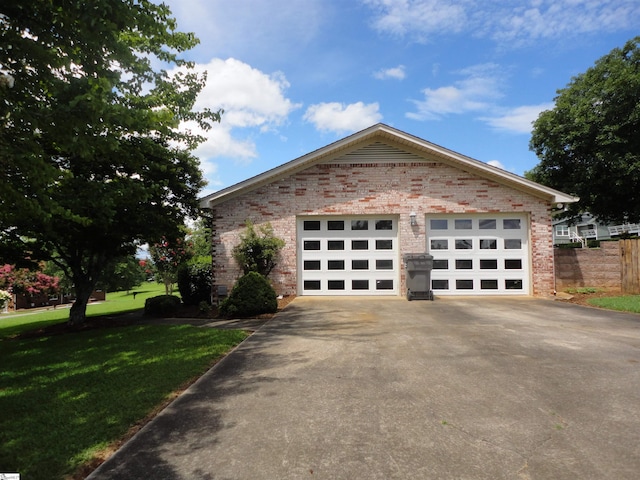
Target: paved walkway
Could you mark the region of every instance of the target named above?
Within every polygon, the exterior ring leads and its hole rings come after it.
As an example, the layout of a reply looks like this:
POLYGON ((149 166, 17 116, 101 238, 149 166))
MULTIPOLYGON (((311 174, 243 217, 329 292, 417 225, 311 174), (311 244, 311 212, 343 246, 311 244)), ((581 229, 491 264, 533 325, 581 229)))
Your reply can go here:
POLYGON ((456 298, 409 302, 395 298, 300 298, 295 300, 198 381, 91 476, 91 480, 118 479, 406 479, 410 478, 521 479, 637 479, 640 465, 640 317, 543 300, 456 298))

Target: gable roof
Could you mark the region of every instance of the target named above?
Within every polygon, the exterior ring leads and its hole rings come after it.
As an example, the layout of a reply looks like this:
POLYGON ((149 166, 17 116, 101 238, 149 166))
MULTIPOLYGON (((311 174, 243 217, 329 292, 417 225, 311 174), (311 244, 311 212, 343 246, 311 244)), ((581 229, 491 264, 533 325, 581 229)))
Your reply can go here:
POLYGON ((579 199, 480 161, 445 148, 386 125, 379 123, 265 172, 201 198, 200 208, 209 208, 270 183, 320 163, 324 163, 375 142, 380 142, 425 157, 435 159, 445 164, 547 200, 551 203, 573 203, 579 199))

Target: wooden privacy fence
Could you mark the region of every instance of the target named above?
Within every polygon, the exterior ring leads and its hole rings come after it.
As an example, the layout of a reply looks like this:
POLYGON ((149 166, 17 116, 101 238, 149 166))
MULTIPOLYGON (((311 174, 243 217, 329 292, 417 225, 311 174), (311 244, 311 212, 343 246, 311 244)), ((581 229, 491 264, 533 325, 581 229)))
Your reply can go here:
POLYGON ((623 239, 619 241, 621 269, 621 287, 622 293, 631 294, 640 294, 640 239, 623 239))
POLYGON ((625 239, 614 242, 602 242, 600 248, 555 249, 555 264, 556 290, 561 291, 568 288, 585 287, 594 287, 618 290, 626 294, 640 294, 640 239, 625 239))

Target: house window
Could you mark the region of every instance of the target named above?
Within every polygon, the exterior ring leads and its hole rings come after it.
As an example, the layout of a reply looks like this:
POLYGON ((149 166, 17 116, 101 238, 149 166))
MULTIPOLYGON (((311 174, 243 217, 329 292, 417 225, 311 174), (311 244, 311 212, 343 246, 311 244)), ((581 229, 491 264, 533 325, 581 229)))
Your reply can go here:
POLYGON ((567 237, 570 235, 569 232, 569 227, 566 225, 557 225, 555 228, 556 236, 561 237, 567 237))

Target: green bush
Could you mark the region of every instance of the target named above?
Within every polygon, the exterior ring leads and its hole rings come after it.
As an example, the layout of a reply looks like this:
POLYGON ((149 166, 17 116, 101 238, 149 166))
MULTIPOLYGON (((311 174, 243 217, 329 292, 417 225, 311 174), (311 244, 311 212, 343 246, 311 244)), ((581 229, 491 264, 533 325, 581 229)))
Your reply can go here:
POLYGON ((179 297, 172 295, 161 295, 146 299, 144 310, 145 315, 158 316, 166 316, 175 313, 181 305, 181 300, 179 297))
POLYGON ((198 305, 202 302, 211 303, 211 293, 213 278, 212 268, 211 263, 191 263, 189 264, 183 264, 178 271, 177 281, 178 287, 182 300, 185 305, 198 305))
POLYGON ((234 286, 229 296, 221 303, 219 312, 221 316, 229 318, 232 317, 247 317, 267 313, 275 313, 278 305, 275 291, 265 277, 255 272, 249 272, 238 280, 234 286))
POLYGON ((284 240, 275 236, 273 229, 270 223, 260 226, 257 232, 252 222, 247 221, 244 233, 240 235, 241 243, 232 249, 232 255, 245 274, 252 272, 257 272, 266 278, 276 265, 276 259, 285 244, 284 240))

